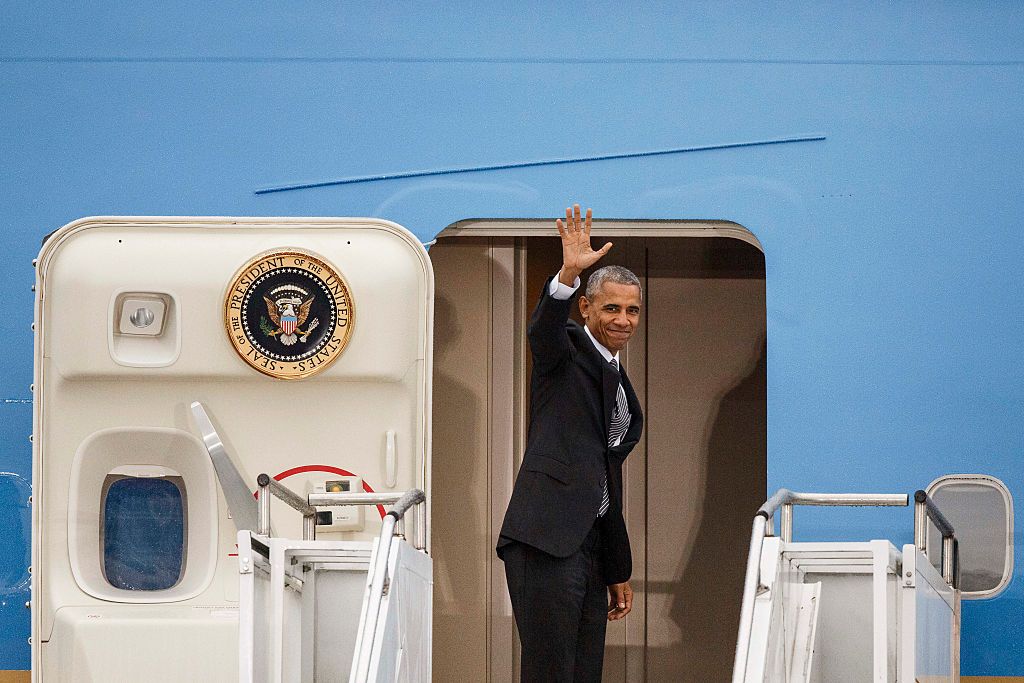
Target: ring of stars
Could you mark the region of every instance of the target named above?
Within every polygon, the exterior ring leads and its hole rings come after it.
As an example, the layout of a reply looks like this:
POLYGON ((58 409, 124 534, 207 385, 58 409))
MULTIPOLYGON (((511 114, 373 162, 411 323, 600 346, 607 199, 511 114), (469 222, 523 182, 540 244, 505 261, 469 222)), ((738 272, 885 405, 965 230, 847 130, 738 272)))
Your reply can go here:
POLYGON ((245 335, 254 348, 267 357, 284 362, 294 362, 313 357, 323 349, 332 337, 336 325, 337 315, 334 297, 330 293, 325 282, 307 270, 291 267, 284 267, 270 271, 262 275, 253 282, 247 290, 242 304, 241 319, 245 335), (329 306, 330 318, 322 333, 319 341, 314 347, 296 355, 288 355, 276 353, 259 343, 256 336, 249 327, 248 308, 252 296, 262 283, 272 276, 276 277, 284 273, 306 278, 312 281, 325 297, 329 306))

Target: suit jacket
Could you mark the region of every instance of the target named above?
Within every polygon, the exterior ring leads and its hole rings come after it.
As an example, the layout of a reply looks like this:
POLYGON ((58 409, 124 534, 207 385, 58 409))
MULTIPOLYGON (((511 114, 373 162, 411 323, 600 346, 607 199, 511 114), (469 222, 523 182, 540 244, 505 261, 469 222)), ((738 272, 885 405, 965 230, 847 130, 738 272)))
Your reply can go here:
POLYGON ((601 519, 603 573, 607 584, 625 582, 631 575, 631 552, 622 513, 622 463, 638 441, 642 430, 643 418, 637 397, 624 371, 617 375, 579 324, 567 318, 574 299, 558 300, 549 296, 549 278, 527 329, 533 361, 529 434, 525 454, 504 520, 497 552, 510 540, 522 542, 557 557, 567 557, 580 548, 595 521, 602 497, 602 478, 607 471, 611 507, 601 519), (630 427, 618 446, 608 447, 608 434, 620 376, 631 415, 630 427))

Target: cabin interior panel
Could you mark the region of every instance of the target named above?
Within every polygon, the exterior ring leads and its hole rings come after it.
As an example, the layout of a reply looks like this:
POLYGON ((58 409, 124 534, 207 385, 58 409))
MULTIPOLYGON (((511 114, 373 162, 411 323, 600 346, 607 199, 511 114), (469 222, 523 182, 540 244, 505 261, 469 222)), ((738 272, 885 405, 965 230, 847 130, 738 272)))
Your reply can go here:
POLYGON ((646 671, 648 680, 708 681, 727 680, 731 674, 751 516, 763 500, 766 487, 766 453, 765 276, 763 255, 757 248, 737 240, 717 238, 655 239, 646 240, 646 391, 647 470, 646 570, 642 585, 646 600, 646 671))
POLYGON ((435 307, 434 410, 432 450, 436 457, 432 470, 433 508, 433 555, 435 564, 433 670, 436 680, 488 680, 487 642, 490 582, 489 578, 493 552, 488 510, 489 483, 488 452, 491 259, 490 238, 469 238, 439 243, 429 250, 436 277, 435 307))

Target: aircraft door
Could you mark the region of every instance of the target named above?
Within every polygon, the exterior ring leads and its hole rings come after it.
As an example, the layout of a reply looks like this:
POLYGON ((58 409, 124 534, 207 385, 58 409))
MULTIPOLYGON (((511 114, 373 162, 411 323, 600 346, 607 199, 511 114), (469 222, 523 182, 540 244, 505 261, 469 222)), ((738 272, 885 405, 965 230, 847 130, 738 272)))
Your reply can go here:
MULTIPOLYGON (((238 677, 238 567, 236 534, 247 516, 230 513, 256 491, 256 475, 267 471, 301 495, 339 490, 384 492, 429 489, 433 274, 422 244, 401 226, 373 219, 155 218, 85 218, 60 229, 44 243, 37 269, 33 538, 33 681, 232 680, 238 677), (208 453, 192 417, 192 402, 202 403, 245 490, 240 496, 208 453)), ((317 520, 321 539, 371 541, 382 527, 379 510, 339 508, 317 520)), ((301 519, 274 500, 274 534, 301 538, 301 519)))

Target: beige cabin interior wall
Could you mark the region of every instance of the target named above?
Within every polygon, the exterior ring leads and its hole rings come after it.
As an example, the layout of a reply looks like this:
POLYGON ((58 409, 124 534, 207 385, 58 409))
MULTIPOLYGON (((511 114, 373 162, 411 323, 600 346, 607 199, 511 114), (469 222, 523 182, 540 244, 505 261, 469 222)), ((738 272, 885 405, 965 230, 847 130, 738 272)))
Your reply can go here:
POLYGON ((434 625, 433 674, 436 681, 487 681, 488 581, 493 550, 490 538, 488 506, 488 370, 490 350, 490 295, 491 265, 490 238, 467 238, 443 242, 431 248, 430 255, 436 272, 444 274, 435 295, 434 420, 433 424, 432 531, 434 566, 434 625))
POLYGON ((646 680, 703 681, 729 680, 739 615, 751 515, 763 499, 766 487, 765 282, 762 256, 753 247, 730 240, 693 241, 660 239, 647 241, 647 473, 646 573, 641 587, 646 596, 646 680))

